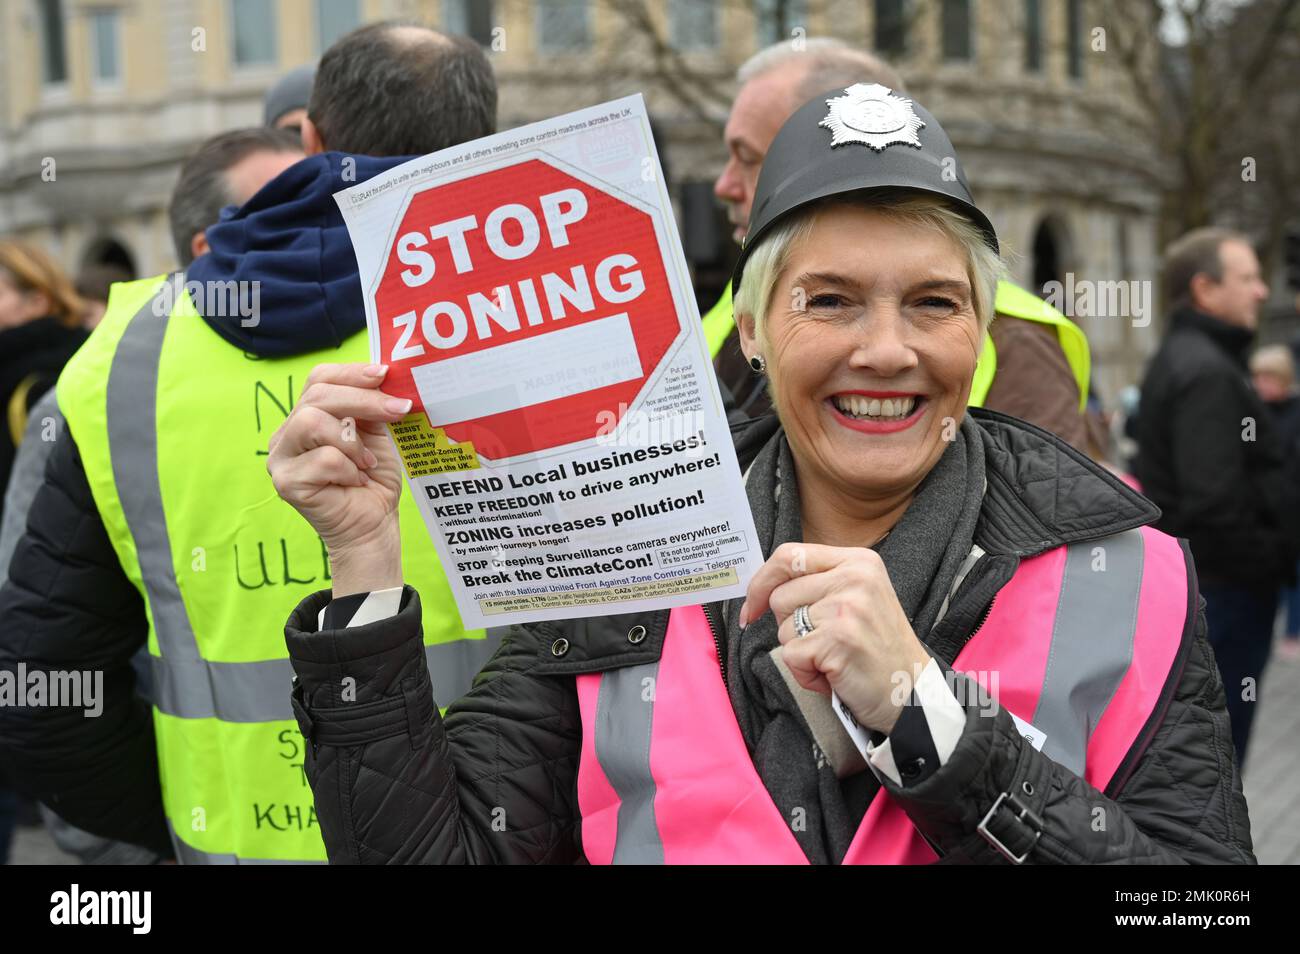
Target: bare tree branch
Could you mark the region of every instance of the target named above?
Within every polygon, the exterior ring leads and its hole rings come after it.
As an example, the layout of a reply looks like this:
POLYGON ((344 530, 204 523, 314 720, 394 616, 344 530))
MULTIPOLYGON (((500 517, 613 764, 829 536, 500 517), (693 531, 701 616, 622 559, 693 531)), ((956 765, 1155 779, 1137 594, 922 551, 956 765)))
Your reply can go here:
POLYGON ((682 53, 673 46, 661 32, 645 0, 606 0, 612 9, 623 18, 628 28, 647 41, 653 59, 655 80, 689 112, 698 119, 711 125, 720 126, 719 115, 725 116, 731 105, 731 94, 720 87, 714 78, 702 75, 691 67, 682 53))

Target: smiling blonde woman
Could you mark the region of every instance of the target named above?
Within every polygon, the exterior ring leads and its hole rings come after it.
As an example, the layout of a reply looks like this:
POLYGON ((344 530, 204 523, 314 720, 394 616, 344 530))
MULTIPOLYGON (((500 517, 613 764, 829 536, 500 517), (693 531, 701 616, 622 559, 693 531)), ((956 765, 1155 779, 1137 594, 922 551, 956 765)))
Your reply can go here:
POLYGON ((1054 436, 1010 417, 965 407, 999 269, 995 230, 973 203, 947 134, 925 109, 881 86, 856 86, 811 100, 782 127, 761 171, 748 243, 736 268, 736 310, 746 356, 770 381, 777 413, 737 430, 737 449, 765 560, 741 602, 512 628, 470 692, 439 715, 422 652, 419 595, 402 584, 396 514, 401 465, 381 424, 401 418, 406 405, 382 393, 383 366, 324 365, 272 443, 268 466, 279 492, 319 530, 333 560, 333 588, 304 599, 285 630, 298 677, 294 697, 323 836, 332 862, 924 863, 1253 862, 1245 799, 1227 746, 1227 717, 1186 546, 1149 528, 1156 508, 1054 436), (360 420, 364 446, 341 440, 327 418, 360 420))

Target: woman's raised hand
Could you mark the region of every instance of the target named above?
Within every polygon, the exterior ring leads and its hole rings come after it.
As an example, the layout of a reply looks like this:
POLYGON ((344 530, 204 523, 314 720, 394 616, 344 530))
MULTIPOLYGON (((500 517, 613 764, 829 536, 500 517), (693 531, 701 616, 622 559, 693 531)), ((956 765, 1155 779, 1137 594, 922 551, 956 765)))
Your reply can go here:
POLYGON ((751 579, 740 621, 743 626, 771 609, 776 617, 784 661, 802 687, 828 694, 833 690, 862 726, 886 733, 891 731, 910 693, 913 681, 931 658, 914 633, 894 591, 883 562, 875 550, 789 543, 779 546, 751 579), (804 637, 797 635, 793 614, 799 606, 807 606, 813 630, 804 637))
POLYGON ((385 425, 402 419, 409 411, 412 402, 385 394, 380 388, 388 366, 359 364, 323 364, 314 368, 293 411, 270 439, 267 466, 278 494, 307 519, 324 541, 330 556, 334 596, 387 588, 402 584, 397 508, 402 486, 401 462, 385 425))

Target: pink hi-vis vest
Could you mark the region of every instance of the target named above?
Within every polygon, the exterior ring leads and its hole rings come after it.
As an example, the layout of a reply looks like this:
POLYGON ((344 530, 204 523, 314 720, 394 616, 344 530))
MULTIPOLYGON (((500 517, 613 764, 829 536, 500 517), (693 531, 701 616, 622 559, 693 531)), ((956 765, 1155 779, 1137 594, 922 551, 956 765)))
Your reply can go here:
MULTIPOLYGON (((1004 707, 1045 734, 1043 753, 1104 791, 1157 707, 1188 627, 1188 574, 1183 550, 1174 538, 1145 527, 1095 541, 1059 547, 1025 560, 995 598, 988 617, 955 659, 953 668, 975 679, 1004 707)), ((584 852, 591 863, 779 864, 808 862, 751 761, 720 673, 717 651, 701 606, 672 610, 659 661, 577 677, 583 732, 578 788, 584 852)), ((933 862, 937 855, 882 786, 868 808, 846 856, 845 863, 904 864, 933 862)))

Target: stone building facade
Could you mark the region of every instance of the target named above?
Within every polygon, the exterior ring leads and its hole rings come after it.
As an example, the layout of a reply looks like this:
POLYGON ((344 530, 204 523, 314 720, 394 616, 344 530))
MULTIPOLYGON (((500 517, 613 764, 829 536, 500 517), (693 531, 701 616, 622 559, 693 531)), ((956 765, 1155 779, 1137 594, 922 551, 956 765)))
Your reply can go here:
POLYGON ((474 35, 488 50, 501 84, 499 124, 502 129, 633 92, 643 92, 656 122, 701 300, 709 302, 734 253, 710 188, 726 157, 720 135, 737 65, 768 42, 830 35, 877 50, 897 64, 911 92, 943 121, 963 159, 977 198, 999 229, 1014 279, 1035 289, 1054 279, 1091 313, 1075 313, 1092 341, 1096 384, 1105 399, 1137 380, 1155 341, 1156 223, 1160 170, 1143 141, 1141 120, 1119 69, 1094 29, 1090 0, 0 0, 0 232, 45 244, 73 271, 90 262, 118 262, 139 276, 162 272, 175 264, 164 210, 181 161, 201 140, 221 130, 260 123, 262 93, 284 71, 315 58, 333 38, 355 24, 388 17, 411 17, 474 35))

